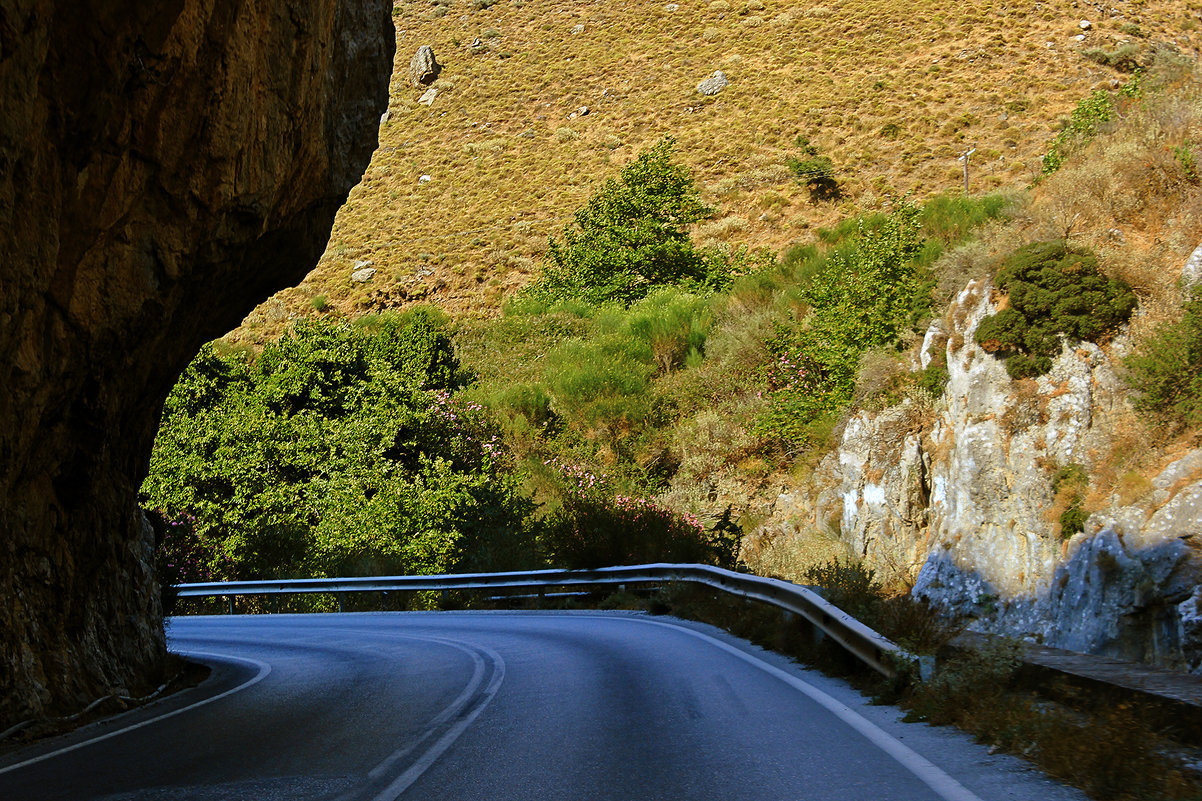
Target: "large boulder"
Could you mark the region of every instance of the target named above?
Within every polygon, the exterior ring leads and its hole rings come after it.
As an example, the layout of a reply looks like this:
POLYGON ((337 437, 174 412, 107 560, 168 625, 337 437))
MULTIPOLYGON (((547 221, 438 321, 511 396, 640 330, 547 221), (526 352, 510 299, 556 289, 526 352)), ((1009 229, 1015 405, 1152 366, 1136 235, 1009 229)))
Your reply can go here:
POLYGON ((417 50, 411 60, 408 70, 408 76, 411 84, 415 87, 425 86, 433 82, 441 71, 441 67, 437 62, 432 48, 427 45, 422 45, 417 50))
POLYGON ((387 96, 394 44, 390 2, 382 0, 0 0, 0 398, 0 730, 14 720, 74 709, 99 695, 153 683, 164 659, 164 638, 150 551, 152 534, 136 502, 163 401, 178 374, 203 342, 233 328, 258 301, 305 276, 324 248, 335 213, 369 161, 387 96))

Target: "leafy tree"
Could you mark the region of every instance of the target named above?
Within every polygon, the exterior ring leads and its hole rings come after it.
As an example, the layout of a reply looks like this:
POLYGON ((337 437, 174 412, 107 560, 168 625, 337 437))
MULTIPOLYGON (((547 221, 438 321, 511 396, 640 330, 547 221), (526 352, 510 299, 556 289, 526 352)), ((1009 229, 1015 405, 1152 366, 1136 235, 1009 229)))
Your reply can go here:
POLYGON ((759 432, 792 441, 809 440, 810 423, 846 405, 851 399, 861 354, 871 349, 895 345, 901 336, 930 305, 930 294, 916 260, 922 252, 917 209, 905 205, 893 214, 876 220, 872 226, 861 225, 855 235, 808 268, 808 282, 798 294, 808 311, 795 328, 780 327, 768 345, 775 358, 767 373, 770 404, 756 426, 759 432))
POLYGON ((463 379, 447 336, 430 314, 383 317, 357 327, 325 321, 301 321, 279 341, 269 344, 253 363, 245 354, 221 354, 207 345, 179 381, 168 400, 143 492, 147 502, 170 519, 189 519, 200 550, 189 551, 197 571, 232 578, 442 572, 460 564, 498 568, 527 566, 535 561, 529 523, 531 503, 519 494, 516 472, 497 431, 479 406, 455 401, 446 390, 463 379))
POLYGON ((668 136, 624 167, 617 179, 609 179, 574 216, 574 223, 564 227, 561 239, 551 238, 543 277, 530 291, 550 301, 578 298, 594 304, 617 300, 627 304, 642 297, 657 285, 691 282, 708 286, 720 281, 726 266, 722 259, 709 258, 693 247, 687 228, 713 213, 703 202, 687 169, 670 161, 674 140, 668 136))

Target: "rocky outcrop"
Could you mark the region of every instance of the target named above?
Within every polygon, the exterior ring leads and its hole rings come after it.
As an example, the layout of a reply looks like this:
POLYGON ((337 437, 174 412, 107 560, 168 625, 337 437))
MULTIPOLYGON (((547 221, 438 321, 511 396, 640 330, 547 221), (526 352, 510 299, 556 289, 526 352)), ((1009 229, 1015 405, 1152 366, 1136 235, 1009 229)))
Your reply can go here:
POLYGON ((366 167, 385 105, 395 39, 386 0, 250 0, 0 0, 0 377, 0 674, 0 728, 14 719, 72 709, 100 695, 154 681, 165 649, 151 564, 151 533, 136 503, 163 400, 179 372, 203 342, 232 328, 259 300, 304 276, 322 252, 335 212, 366 167))
POLYGON ((1051 646, 1175 666, 1202 672, 1202 627, 1198 604, 1202 574, 1202 450, 1173 461, 1148 482, 1133 475, 1127 491, 1098 502, 1083 531, 1065 539, 1058 521, 1065 499, 1057 498, 1052 479, 1059 469, 1074 465, 1093 475, 1124 449, 1143 445, 1122 439, 1136 430, 1127 392, 1110 357, 1125 348, 1121 337, 1105 350, 1087 342, 1065 349, 1046 376, 1018 381, 1010 379, 1004 364, 978 347, 972 337, 979 321, 997 309, 990 284, 970 284, 924 338, 915 367, 945 356, 950 378, 943 398, 936 404, 919 393, 881 412, 858 412, 846 423, 839 447, 819 464, 804 485, 783 496, 765 526, 770 532, 803 518, 812 529, 834 528, 849 548, 882 574, 913 582, 913 593, 965 619, 977 630, 1025 637, 1051 646))

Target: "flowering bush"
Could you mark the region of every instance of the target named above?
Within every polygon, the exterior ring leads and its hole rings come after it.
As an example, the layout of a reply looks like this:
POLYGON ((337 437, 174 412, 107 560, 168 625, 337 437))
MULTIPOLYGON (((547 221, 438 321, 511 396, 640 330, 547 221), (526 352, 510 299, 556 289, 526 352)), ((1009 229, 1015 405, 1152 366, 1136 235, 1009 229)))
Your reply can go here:
POLYGON ((732 537, 726 529, 709 530, 693 515, 676 513, 646 498, 609 493, 607 479, 581 466, 548 460, 547 464, 556 466, 566 482, 563 508, 548 520, 543 543, 556 565, 569 569, 579 569, 660 562, 701 563, 733 567, 738 546, 738 536, 732 537))
POLYGON ((172 613, 177 598, 176 589, 180 584, 221 580, 228 576, 229 560, 216 545, 204 541, 195 530, 196 519, 190 514, 180 514, 170 517, 157 510, 146 510, 147 517, 155 533, 155 570, 160 586, 164 613, 168 615, 172 613))
POLYGON ((206 345, 169 396, 143 491, 149 502, 174 517, 183 512, 196 516, 193 527, 199 541, 229 558, 228 578, 444 573, 457 567, 517 569, 531 565, 534 551, 528 521, 533 505, 521 495, 512 459, 482 406, 454 398, 457 364, 446 337, 425 314, 375 317, 369 325, 352 326, 329 321, 305 321, 253 359, 206 345))

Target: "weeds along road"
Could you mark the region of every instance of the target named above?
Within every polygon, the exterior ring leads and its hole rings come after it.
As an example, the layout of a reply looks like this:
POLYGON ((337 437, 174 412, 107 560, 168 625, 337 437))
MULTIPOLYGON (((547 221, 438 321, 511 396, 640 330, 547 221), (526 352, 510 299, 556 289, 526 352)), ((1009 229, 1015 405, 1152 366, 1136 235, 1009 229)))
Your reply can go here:
POLYGON ((212 677, 200 686, 126 715, 0 757, 0 800, 19 801, 106 799, 172 801, 391 801, 396 798, 507 801, 766 800, 877 801, 1074 800, 1083 798, 1008 757, 993 756, 957 732, 900 722, 897 709, 872 706, 847 687, 704 625, 623 613, 477 613, 465 612, 247 616, 176 618, 169 627, 172 648, 213 666, 212 677))

